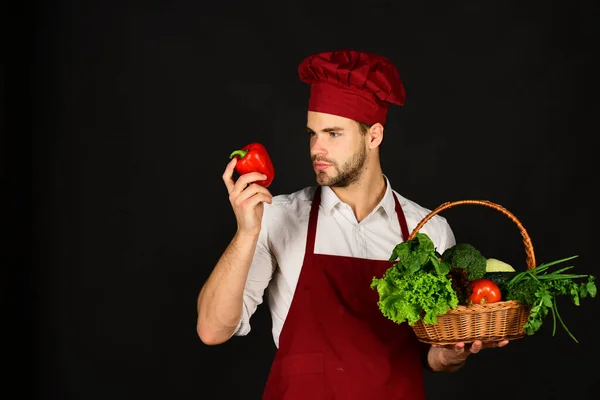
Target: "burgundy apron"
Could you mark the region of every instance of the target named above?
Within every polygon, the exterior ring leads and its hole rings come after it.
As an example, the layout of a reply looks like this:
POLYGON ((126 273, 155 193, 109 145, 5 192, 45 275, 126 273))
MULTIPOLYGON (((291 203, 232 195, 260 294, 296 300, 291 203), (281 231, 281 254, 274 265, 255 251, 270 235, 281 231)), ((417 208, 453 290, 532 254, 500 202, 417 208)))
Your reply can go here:
MULTIPOLYGON (((425 400, 420 345, 410 327, 405 323, 399 325, 383 316, 377 306, 378 294, 370 285, 374 276, 380 277, 392 265, 390 261, 315 254, 314 249, 321 190, 318 186, 313 200, 309 221, 305 256, 294 297, 280 336, 279 345, 264 391, 263 400, 365 400, 369 399, 404 400, 425 400)), ((406 220, 398 200, 394 195, 398 218, 404 240, 409 236, 406 220)))

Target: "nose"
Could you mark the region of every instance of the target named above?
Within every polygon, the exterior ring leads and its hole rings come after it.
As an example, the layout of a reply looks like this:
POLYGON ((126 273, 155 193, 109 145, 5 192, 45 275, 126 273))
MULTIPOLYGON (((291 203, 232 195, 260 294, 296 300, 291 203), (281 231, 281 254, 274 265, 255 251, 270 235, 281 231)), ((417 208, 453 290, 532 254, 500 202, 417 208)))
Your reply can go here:
POLYGON ((323 156, 326 155, 327 151, 323 145, 323 139, 321 139, 318 135, 314 135, 311 139, 310 146, 311 157, 319 156, 323 156))

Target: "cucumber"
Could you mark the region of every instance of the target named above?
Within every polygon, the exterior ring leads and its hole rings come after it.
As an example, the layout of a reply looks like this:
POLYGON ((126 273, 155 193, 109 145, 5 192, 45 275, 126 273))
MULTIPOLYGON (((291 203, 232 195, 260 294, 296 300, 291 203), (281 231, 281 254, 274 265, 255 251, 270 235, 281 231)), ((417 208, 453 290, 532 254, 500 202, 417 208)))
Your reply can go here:
POLYGON ((495 271, 493 272, 487 272, 483 277, 484 279, 488 279, 495 283, 496 285, 500 287, 511 280, 517 273, 516 271, 495 271))
POLYGON ((494 258, 488 258, 486 261, 486 272, 515 272, 515 269, 510 265, 504 262, 494 258))

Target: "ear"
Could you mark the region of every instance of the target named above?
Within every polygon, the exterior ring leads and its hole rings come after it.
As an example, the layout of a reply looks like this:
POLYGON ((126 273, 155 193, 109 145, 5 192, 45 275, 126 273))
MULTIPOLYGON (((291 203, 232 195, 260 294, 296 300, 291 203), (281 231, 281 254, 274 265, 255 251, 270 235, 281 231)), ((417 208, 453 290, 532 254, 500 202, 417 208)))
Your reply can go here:
POLYGON ((381 143, 383 139, 384 129, 381 123, 376 123, 369 128, 368 137, 368 143, 369 149, 374 149, 378 147, 381 143))

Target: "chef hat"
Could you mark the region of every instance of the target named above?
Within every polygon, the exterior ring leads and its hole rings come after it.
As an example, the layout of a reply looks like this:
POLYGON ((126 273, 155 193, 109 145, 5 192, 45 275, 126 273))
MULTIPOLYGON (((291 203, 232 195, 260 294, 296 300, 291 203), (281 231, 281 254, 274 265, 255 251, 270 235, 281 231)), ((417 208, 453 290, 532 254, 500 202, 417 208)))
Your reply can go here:
POLYGON ((403 106, 405 98, 405 90, 397 70, 390 60, 379 55, 353 50, 340 50, 342 51, 323 52, 309 56, 300 63, 298 70, 301 81, 311 84, 310 96, 308 110, 313 111, 327 113, 344 117, 371 125, 378 122, 385 125, 389 103, 403 106))

